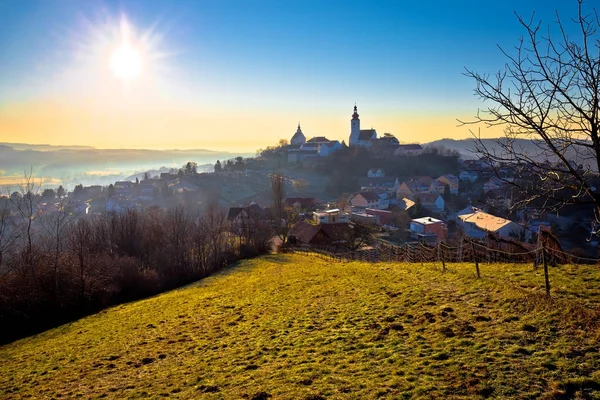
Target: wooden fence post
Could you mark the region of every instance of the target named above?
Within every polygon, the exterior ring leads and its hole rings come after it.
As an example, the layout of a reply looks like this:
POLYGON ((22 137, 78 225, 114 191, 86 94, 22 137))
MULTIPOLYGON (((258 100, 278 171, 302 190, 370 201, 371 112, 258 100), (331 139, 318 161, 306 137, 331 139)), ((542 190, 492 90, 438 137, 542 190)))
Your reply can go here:
POLYGON ((471 246, 473 254, 473 257, 475 264, 477 276, 478 278, 482 277, 480 275, 480 271, 478 262, 475 250, 474 242, 471 239, 471 246))
POLYGON ((542 247, 542 259, 544 271, 546 296, 550 296, 550 286, 548 269, 547 262, 547 258, 546 251, 544 247, 542 247))
POLYGON ((441 242, 438 244, 438 248, 439 256, 441 260, 442 264, 442 269, 444 273, 446 270, 446 268, 444 254, 443 250, 441 248, 442 243, 441 242))

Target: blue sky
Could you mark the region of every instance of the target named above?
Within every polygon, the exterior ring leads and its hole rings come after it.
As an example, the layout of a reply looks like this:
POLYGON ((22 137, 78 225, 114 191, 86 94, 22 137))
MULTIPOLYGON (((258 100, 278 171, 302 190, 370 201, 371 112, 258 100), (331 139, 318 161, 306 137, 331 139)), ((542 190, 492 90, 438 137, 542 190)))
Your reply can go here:
MULTIPOLYGON (((70 142, 107 147, 122 145, 141 147, 211 147, 214 134, 236 138, 244 132, 252 134, 255 143, 246 137, 243 146, 263 147, 293 132, 299 120, 314 135, 324 134, 337 139, 346 139, 352 106, 357 101, 363 124, 376 127, 380 133, 390 131, 406 141, 467 136, 469 131, 454 129, 456 119, 472 115, 481 104, 472 95, 473 82, 462 75, 465 67, 492 74, 506 62, 496 45, 511 49, 523 33, 513 12, 529 17, 533 11, 545 22, 551 22, 557 9, 565 18, 576 13, 576 1, 253 1, 213 0, 138 1, 4 0, 0 2, 0 136, 35 142, 70 142), (155 131, 145 145, 142 134, 133 134, 134 142, 122 141, 133 127, 115 125, 84 138, 76 136, 77 122, 68 124, 70 133, 61 136, 73 107, 98 93, 86 85, 103 80, 92 72, 77 75, 81 80, 70 77, 72 69, 89 46, 89 28, 102 26, 107 21, 117 22, 123 14, 138 31, 151 31, 159 55, 150 94, 147 83, 137 91, 145 94, 137 109, 153 114, 166 107, 177 132, 194 123, 194 131, 180 134, 155 131), (34 116, 52 108, 65 115, 54 129, 48 116, 34 134, 26 120, 19 120, 29 109, 34 116)), ((94 102, 94 117, 85 121, 98 121, 98 112, 108 116, 114 110, 94 102)), ((223 139, 212 147, 228 147, 223 139)), ((130 118, 145 118, 143 111, 130 118)), ((110 98, 122 101, 117 93, 110 98)), ((127 98, 128 108, 134 100, 127 98)))

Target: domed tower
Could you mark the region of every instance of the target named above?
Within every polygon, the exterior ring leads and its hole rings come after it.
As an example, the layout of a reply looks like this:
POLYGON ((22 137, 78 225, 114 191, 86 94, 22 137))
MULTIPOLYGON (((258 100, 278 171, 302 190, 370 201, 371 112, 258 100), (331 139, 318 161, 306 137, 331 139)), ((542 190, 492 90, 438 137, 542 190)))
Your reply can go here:
POLYGON ((304 135, 301 130, 300 124, 299 122, 296 132, 291 139, 290 142, 291 145, 300 145, 300 146, 306 143, 306 139, 304 135))
POLYGON ((351 125, 351 130, 349 140, 349 146, 355 146, 359 144, 360 130, 360 122, 359 115, 357 112, 357 107, 355 103, 354 109, 354 113, 352 114, 351 125))

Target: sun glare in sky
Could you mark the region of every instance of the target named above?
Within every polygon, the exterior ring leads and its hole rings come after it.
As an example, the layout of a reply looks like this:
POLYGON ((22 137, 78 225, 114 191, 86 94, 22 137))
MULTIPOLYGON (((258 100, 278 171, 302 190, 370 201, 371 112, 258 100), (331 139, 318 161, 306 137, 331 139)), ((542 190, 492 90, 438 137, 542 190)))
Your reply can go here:
POLYGON ((126 21, 122 21, 121 26, 121 32, 122 38, 121 42, 113 52, 110 59, 110 67, 115 76, 125 81, 130 81, 138 77, 142 70, 143 64, 143 60, 139 50, 131 42, 130 33, 130 29, 126 21))

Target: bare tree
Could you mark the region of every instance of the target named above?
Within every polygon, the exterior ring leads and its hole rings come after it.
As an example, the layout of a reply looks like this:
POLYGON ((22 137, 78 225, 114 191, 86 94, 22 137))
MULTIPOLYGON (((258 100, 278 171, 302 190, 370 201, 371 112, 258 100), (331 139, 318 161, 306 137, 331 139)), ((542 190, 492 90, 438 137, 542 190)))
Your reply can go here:
POLYGON ((68 227, 75 217, 75 209, 69 200, 64 197, 60 197, 57 203, 53 204, 55 208, 49 208, 46 213, 42 212, 40 218, 41 224, 44 228, 49 239, 50 251, 52 254, 55 291, 55 300, 58 300, 59 284, 59 271, 61 255, 63 250, 63 241, 68 227))
POLYGON ((10 208, 10 201, 6 198, 0 198, 0 273, 2 272, 2 268, 5 255, 11 252, 19 238, 15 223, 11 217, 10 208))
POLYGON ((285 205, 286 194, 285 191, 285 176, 280 173, 272 174, 271 181, 271 186, 273 205, 273 216, 275 232, 281 241, 285 244, 289 232, 298 219, 297 214, 292 210, 286 210, 285 205))
POLYGON ((34 223, 40 215, 39 205, 41 201, 40 191, 41 185, 33 176, 32 169, 28 172, 24 172, 24 176, 23 180, 19 185, 19 196, 11 196, 10 199, 17 213, 21 220, 21 225, 23 232, 22 236, 25 241, 25 251, 24 253, 26 266, 30 269, 30 272, 35 276, 35 269, 33 257, 34 253, 33 244, 34 223))
POLYGON ((582 0, 578 0, 578 14, 566 25, 556 13, 556 22, 543 29, 542 22, 516 16, 526 32, 513 52, 501 50, 507 60, 505 67, 493 76, 478 73, 468 69, 465 75, 476 80, 475 94, 489 106, 479 111, 473 121, 459 121, 464 124, 476 124, 487 127, 503 127, 505 137, 495 140, 493 146, 481 138, 479 132, 475 132, 475 150, 494 170, 498 178, 515 188, 520 197, 513 203, 513 208, 529 205, 548 210, 557 210, 568 204, 586 205, 594 210, 596 221, 600 223, 600 190, 597 186, 600 167, 600 19, 595 9, 586 11, 582 0), (501 173, 500 168, 512 168, 516 176, 508 178, 501 173), (527 149, 519 139, 527 139, 530 145, 527 149))
POLYGON ((80 219, 70 226, 68 237, 68 245, 69 249, 76 257, 78 262, 77 267, 79 281, 80 285, 79 289, 79 293, 82 298, 85 297, 86 287, 86 277, 90 264, 90 257, 92 250, 92 238, 93 230, 90 222, 86 219, 80 219))

